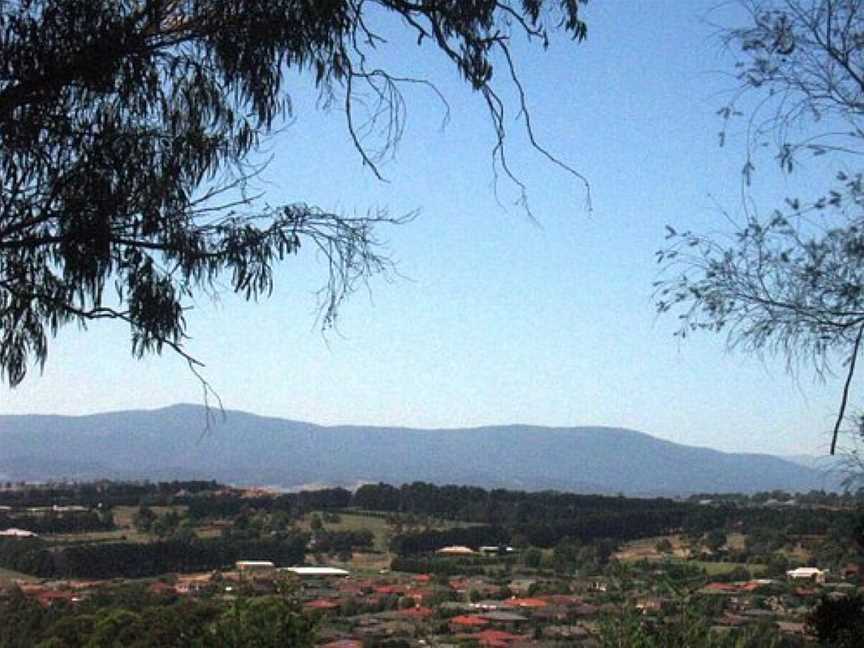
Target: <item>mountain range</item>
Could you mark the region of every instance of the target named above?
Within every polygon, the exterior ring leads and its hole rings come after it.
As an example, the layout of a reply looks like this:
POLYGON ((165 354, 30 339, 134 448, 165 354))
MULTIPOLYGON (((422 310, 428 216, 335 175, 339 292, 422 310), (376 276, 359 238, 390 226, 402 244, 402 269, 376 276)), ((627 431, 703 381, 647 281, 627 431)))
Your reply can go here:
POLYGON ((216 412, 213 424, 206 430, 206 409, 197 405, 177 405, 155 410, 124 411, 82 416, 24 415, 0 416, 0 479, 14 481, 60 479, 214 479, 232 484, 263 485, 294 489, 313 484, 350 486, 365 482, 399 483, 421 481, 528 490, 554 489, 590 493, 621 493, 629 495, 684 495, 694 493, 747 492, 774 490, 801 491, 838 488, 837 474, 766 454, 729 453, 674 443, 632 430, 606 427, 578 427, 564 428, 515 425, 433 430, 364 426, 325 426, 234 411, 216 412))

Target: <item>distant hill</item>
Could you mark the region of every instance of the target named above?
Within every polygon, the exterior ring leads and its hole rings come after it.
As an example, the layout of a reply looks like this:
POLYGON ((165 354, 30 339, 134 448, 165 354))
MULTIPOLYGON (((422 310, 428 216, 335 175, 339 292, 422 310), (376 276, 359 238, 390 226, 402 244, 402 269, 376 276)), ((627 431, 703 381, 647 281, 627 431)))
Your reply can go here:
POLYGON ((9 480, 120 478, 172 479, 177 478, 205 478, 240 484, 257 484, 293 488, 306 484, 352 485, 363 481, 454 483, 527 490, 550 489, 635 495, 671 495, 701 492, 748 492, 780 489, 795 491, 837 487, 830 473, 769 455, 729 453, 677 444, 627 429, 599 427, 552 428, 522 425, 495 426, 464 429, 428 430, 363 426, 323 426, 232 411, 204 435, 204 409, 195 405, 178 405, 151 411, 125 411, 77 417, 32 415, 0 417, 0 475, 9 480))

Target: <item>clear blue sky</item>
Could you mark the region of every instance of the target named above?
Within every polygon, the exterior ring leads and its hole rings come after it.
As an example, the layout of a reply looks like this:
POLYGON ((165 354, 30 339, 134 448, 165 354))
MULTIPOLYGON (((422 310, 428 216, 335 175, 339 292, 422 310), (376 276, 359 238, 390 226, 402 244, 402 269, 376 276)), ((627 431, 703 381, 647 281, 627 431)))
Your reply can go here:
MULTIPOLYGON (((229 408, 317 422, 446 427, 518 422, 558 426, 595 425, 627 426, 673 441, 730 450, 787 453, 824 451, 839 394, 839 379, 819 385, 806 370, 798 379, 786 375, 782 361, 726 353, 721 338, 698 337, 681 344, 673 336, 674 318, 655 318, 651 295, 657 272, 653 252, 663 245, 664 223, 703 230, 727 227, 717 207, 738 210, 743 141, 733 137, 723 150, 716 145, 722 92, 732 88, 729 61, 703 17, 716 2, 644 1, 592 2, 585 8, 589 39, 578 46, 559 35, 547 53, 518 41, 515 50, 539 139, 591 181, 595 211, 587 213, 582 186, 529 148, 518 124, 511 122, 510 151, 514 168, 528 186, 537 225, 513 208, 502 209, 493 196, 490 160, 493 136, 481 98, 464 89, 446 62, 408 41, 395 43, 380 54, 393 71, 433 78, 453 107, 452 121, 442 133, 438 103, 423 88, 406 89, 409 125, 396 159, 381 167, 390 182, 384 185, 363 168, 348 139, 341 111, 317 112, 306 80, 293 79, 296 120, 268 145, 275 157, 262 180, 270 203, 302 201, 348 212, 382 205, 397 214, 421 207, 421 216, 410 225, 383 233, 405 279, 373 282, 370 294, 359 293, 342 309, 339 331, 323 337, 316 327, 314 290, 324 281, 323 268, 310 254, 291 259, 280 270, 273 298, 253 306, 227 295, 217 304, 201 299, 191 314, 189 351, 207 363, 205 374, 229 408)), ((2 386, 0 412, 75 414, 201 401, 200 386, 179 359, 170 355, 135 362, 129 355, 128 332, 122 325, 101 323, 84 333, 70 326, 52 343, 44 375, 35 370, 15 391, 2 386)), ((794 183, 765 172, 755 193, 765 210, 794 183)), ((513 199, 512 187, 501 184, 503 203, 513 199)))

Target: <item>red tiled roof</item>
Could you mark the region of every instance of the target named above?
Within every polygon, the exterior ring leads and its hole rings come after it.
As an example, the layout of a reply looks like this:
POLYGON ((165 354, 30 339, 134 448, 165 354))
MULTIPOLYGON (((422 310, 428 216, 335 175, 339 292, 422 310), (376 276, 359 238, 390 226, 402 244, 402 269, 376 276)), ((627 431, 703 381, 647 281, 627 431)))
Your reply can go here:
POLYGON ((339 604, 329 600, 323 599, 317 599, 305 603, 304 607, 312 609, 335 609, 339 607, 339 604))
POLYGON ((382 585, 374 588, 374 591, 381 594, 403 594, 406 590, 405 586, 395 585, 382 585))
POLYGON ((716 582, 712 582, 707 585, 703 588, 704 590, 722 592, 734 592, 739 590, 738 586, 730 583, 716 582))
POLYGON ((47 607, 58 601, 72 602, 75 596, 72 592, 64 591, 55 591, 54 590, 41 592, 35 596, 40 605, 47 607))
POLYGON ((419 582, 428 582, 432 579, 430 574, 418 574, 413 577, 413 579, 419 582))
POLYGON ((538 598, 513 598, 503 602, 502 604, 507 607, 530 608, 538 608, 547 606, 547 602, 538 598))
POLYGON ((418 619, 428 618, 434 614, 434 610, 427 607, 415 607, 399 611, 399 614, 406 617, 418 619))
POLYGON ((154 582, 148 587, 148 591, 158 594, 175 594, 176 592, 175 587, 167 583, 161 582, 154 582))

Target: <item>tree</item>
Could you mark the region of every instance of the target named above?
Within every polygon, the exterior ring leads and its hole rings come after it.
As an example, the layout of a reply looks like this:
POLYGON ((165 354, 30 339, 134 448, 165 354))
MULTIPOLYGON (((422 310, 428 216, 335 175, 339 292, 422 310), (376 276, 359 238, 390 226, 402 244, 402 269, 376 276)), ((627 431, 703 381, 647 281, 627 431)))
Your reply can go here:
MULTIPOLYGON (((784 356, 790 369, 809 364, 821 375, 839 361, 844 364, 846 377, 831 443, 831 455, 835 452, 838 435, 846 415, 849 393, 864 330, 864 178, 860 170, 845 170, 833 175, 826 192, 808 199, 789 197, 783 206, 763 216, 750 207, 729 240, 690 231, 679 232, 667 225, 669 245, 658 253, 658 261, 666 265, 667 276, 658 283, 657 307, 660 312, 679 311, 681 337, 700 330, 727 334, 728 347, 753 352, 775 352, 784 356)), ((784 173, 795 173, 802 155, 830 156, 851 165, 864 150, 864 3, 858 0, 742 0, 750 23, 742 27, 721 28, 722 38, 738 58, 736 69, 739 86, 731 102, 718 112, 727 121, 746 116, 749 136, 742 174, 745 191, 756 172, 754 151, 770 147, 784 173)))
POLYGON ((150 532, 153 528, 154 524, 157 520, 157 515, 149 508, 142 505, 134 515, 132 520, 134 526, 139 532, 146 533, 150 532))
POLYGON ((655 549, 658 553, 667 554, 673 552, 673 546, 668 538, 663 538, 655 544, 655 549))
POLYGON ((727 542, 727 537, 725 532, 721 529, 713 529, 707 533, 702 542, 706 548, 713 552, 719 551, 727 542))
POLYGON ((280 596, 250 598, 238 598, 211 627, 210 645, 227 647, 258 646, 262 648, 289 646, 301 648, 314 645, 315 633, 314 623, 303 616, 298 605, 293 600, 280 596))
POLYGON ((807 617, 807 623, 810 629, 823 644, 843 648, 859 646, 864 639, 864 600, 858 593, 844 598, 836 600, 824 598, 816 605, 807 617))
POLYGON ((316 86, 324 106, 340 105, 345 114, 347 131, 363 164, 380 177, 378 163, 400 142, 406 114, 400 88, 421 85, 437 90, 428 80, 398 77, 370 64, 370 55, 383 40, 374 27, 391 16, 402 18, 403 35, 444 55, 485 102, 494 131, 493 170, 516 182, 527 210, 523 186, 507 162, 505 103, 493 86, 493 70, 503 66, 503 77, 515 85, 523 124, 533 145, 554 163, 564 166, 536 142, 509 43, 516 32, 545 47, 552 24, 580 41, 587 32, 579 12, 581 0, 491 2, 380 0, 232 0, 216 3, 199 0, 22 0, 0 3, 0 259, 0 374, 12 387, 21 382, 33 360, 45 366, 49 337, 64 325, 106 318, 127 323, 134 357, 173 348, 195 372, 200 363, 186 351, 185 305, 195 294, 214 295, 225 280, 230 290, 252 301, 273 291, 273 266, 305 246, 321 252, 329 265, 321 300, 323 326, 333 325, 340 304, 355 288, 392 266, 378 244, 377 227, 411 220, 377 211, 358 217, 338 215, 301 203, 269 207, 250 193, 248 181, 259 171, 250 157, 292 111, 284 76, 299 71, 316 86), (383 142, 369 137, 384 130, 383 142))

